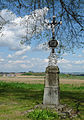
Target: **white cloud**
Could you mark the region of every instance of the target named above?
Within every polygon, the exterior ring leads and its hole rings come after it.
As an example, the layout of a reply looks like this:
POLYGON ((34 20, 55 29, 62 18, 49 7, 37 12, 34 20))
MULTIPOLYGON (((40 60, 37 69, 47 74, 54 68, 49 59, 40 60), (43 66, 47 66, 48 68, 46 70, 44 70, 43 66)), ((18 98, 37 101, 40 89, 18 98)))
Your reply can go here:
POLYGON ((21 60, 22 59, 24 59, 28 57, 29 56, 22 56, 21 60))
POLYGON ((67 53, 65 53, 61 56, 67 56, 67 53))
POLYGON ((0 62, 4 62, 4 59, 2 58, 0 58, 0 62))
POLYGON ((12 55, 10 54, 9 53, 7 57, 9 58, 12 58, 12 55))
POLYGON ((4 24, 3 23, 5 20, 6 23, 15 19, 16 17, 16 15, 7 9, 4 9, 0 11, 0 17, 1 15, 0 19, 0 23, 4 24))
POLYGON ((73 65, 71 64, 67 64, 67 67, 71 67, 72 69, 73 65))
POLYGON ((44 63, 48 63, 49 59, 44 59, 43 61, 44 63))
POLYGON ((84 64, 84 60, 79 60, 77 61, 72 62, 75 64, 84 64))
POLYGON ((28 66, 24 64, 21 64, 20 66, 25 69, 26 68, 28 68, 28 66))
MULTIPOLYGON (((7 57, 9 58, 13 58, 18 57, 23 55, 32 48, 29 46, 26 47, 25 45, 24 49, 17 51, 13 54, 9 54, 7 57)), ((22 59, 26 58, 28 56, 23 56, 22 59)))
POLYGON ((76 55, 77 54, 73 55, 74 57, 79 58, 83 58, 84 56, 83 54, 78 54, 76 55))
POLYGON ((83 57, 80 53, 78 56, 79 58, 83 57))
POLYGON ((34 61, 34 64, 41 66, 41 65, 46 66, 48 62, 48 59, 42 59, 38 58, 34 58, 30 60, 32 60, 33 63, 34 61))
MULTIPOLYGON (((3 71, 18 71, 16 72, 23 71, 29 71, 29 70, 41 72, 39 71, 45 71, 45 70, 48 65, 48 59, 44 58, 46 59, 36 58, 28 58, 28 56, 19 56, 21 57, 12 58, 10 61, 9 58, 7 57, 9 59, 5 59, 3 60, 3 58, 0 58, 0 61, 2 61, 4 62, 0 62, 0 70, 3 71)), ((60 59, 62 60, 58 60, 58 67, 59 67, 61 72, 69 72, 76 71, 80 71, 84 70, 84 60, 80 60, 76 61, 77 60, 72 61, 67 59, 60 59)), ((9 56, 10 58, 10 55, 9 56)))
POLYGON ((16 53, 12 56, 19 56, 25 54, 25 52, 31 49, 31 48, 32 47, 28 46, 26 47, 22 50, 15 52, 16 53))
POLYGON ((66 63, 64 64, 71 62, 69 60, 65 59, 60 59, 62 60, 58 60, 58 63, 66 63))
POLYGON ((8 63, 15 64, 24 63, 24 61, 19 60, 13 61, 9 60, 8 63))
MULTIPOLYGON (((0 11, 0 27, 1 25, 2 29, 0 29, 0 47, 5 47, 10 48, 8 49, 13 51, 12 55, 11 53, 8 54, 7 59, 3 60, 5 59, 0 59, 0 63, 4 61, 3 65, 2 63, 0 67, 0 68, 2 67, 1 71, 2 70, 9 71, 18 71, 24 69, 26 69, 38 66, 38 70, 40 66, 45 66, 45 65, 47 62, 47 60, 42 60, 37 58, 37 59, 26 60, 24 59, 28 56, 23 56, 22 58, 22 54, 23 55, 29 50, 32 48, 29 46, 24 45, 26 44, 21 44, 21 40, 27 40, 24 38, 30 39, 35 33, 37 34, 44 30, 46 28, 46 24, 44 22, 44 15, 46 15, 48 11, 49 10, 45 7, 46 8, 35 10, 35 11, 30 14, 32 15, 27 15, 22 18, 23 17, 18 17, 13 13, 10 11, 6 9, 0 11), (33 30, 35 30, 35 26, 37 27, 36 31, 33 30), (32 64, 31 62, 32 60, 32 64), (9 60, 10 59, 12 60, 9 60)), ((39 49, 42 48, 42 45, 39 45, 39 49)), ((48 22, 48 20, 45 21, 48 22)))
POLYGON ((84 49, 82 52, 84 53, 84 49))
POLYGON ((49 51, 50 49, 48 45, 48 42, 44 42, 46 43, 42 43, 36 46, 37 47, 33 49, 37 51, 40 50, 44 50, 49 51))
POLYGON ((29 69, 33 67, 35 65, 31 64, 29 65, 25 64, 21 64, 20 67, 24 69, 29 69))
MULTIPOLYGON (((4 20, 9 21, 5 23, 2 28, 0 32, 0 44, 1 48, 3 46, 5 46, 12 50, 18 50, 25 49, 25 45, 21 45, 20 42, 22 40, 24 40, 25 42, 26 38, 29 39, 36 33, 37 34, 41 32, 44 28, 45 24, 44 23, 44 15, 46 15, 48 10, 48 8, 44 7, 46 8, 35 10, 34 13, 33 11, 31 15, 27 15, 22 18, 20 17, 16 17, 16 15, 10 11, 6 9, 5 9, 0 12, 0 15, 4 20), (37 24, 37 28, 35 32, 35 27, 37 24)), ((2 23, 3 25, 3 21, 1 21, 2 23)), ((18 54, 20 53, 15 53, 18 54)))

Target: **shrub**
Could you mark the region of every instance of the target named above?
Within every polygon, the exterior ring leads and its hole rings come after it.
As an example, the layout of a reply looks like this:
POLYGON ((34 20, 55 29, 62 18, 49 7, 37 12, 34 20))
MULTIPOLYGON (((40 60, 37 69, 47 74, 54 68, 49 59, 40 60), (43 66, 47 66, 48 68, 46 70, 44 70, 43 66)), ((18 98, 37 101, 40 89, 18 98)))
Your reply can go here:
POLYGON ((56 113, 49 111, 51 110, 45 110, 47 109, 42 110, 38 109, 35 109, 33 112, 29 113, 27 117, 33 120, 56 120, 57 119, 58 120, 59 118, 58 114, 55 112, 56 113))

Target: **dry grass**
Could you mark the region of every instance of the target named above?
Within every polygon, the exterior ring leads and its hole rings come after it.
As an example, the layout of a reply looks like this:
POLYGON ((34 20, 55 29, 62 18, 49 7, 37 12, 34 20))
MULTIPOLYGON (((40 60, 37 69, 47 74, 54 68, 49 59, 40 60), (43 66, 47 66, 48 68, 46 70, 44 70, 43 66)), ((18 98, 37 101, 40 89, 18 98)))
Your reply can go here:
MULTIPOLYGON (((15 77, 0 77, 0 81, 11 82, 17 82, 22 83, 35 84, 44 84, 44 76, 17 76, 15 77)), ((84 80, 72 79, 64 79, 60 78, 60 83, 65 84, 84 84, 84 80)))
POLYGON ((60 79, 60 83, 65 84, 80 84, 78 85, 83 84, 84 84, 84 80, 72 79, 60 79))
POLYGON ((26 83, 31 83, 40 84, 38 83, 43 84, 44 82, 44 78, 37 78, 23 77, 0 77, 0 80, 3 81, 9 82, 13 82, 26 83))

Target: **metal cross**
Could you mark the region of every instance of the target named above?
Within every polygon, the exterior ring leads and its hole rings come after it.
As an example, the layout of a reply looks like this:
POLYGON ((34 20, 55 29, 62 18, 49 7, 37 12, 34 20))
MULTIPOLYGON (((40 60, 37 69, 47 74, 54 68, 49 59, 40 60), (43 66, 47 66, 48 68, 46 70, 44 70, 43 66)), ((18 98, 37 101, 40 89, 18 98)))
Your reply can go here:
POLYGON ((62 24, 62 21, 58 22, 55 20, 56 16, 53 16, 53 20, 50 24, 49 22, 48 25, 51 25, 52 31, 52 39, 53 40, 49 41, 49 47, 53 48, 52 49, 52 53, 54 53, 54 50, 58 44, 57 40, 55 40, 55 28, 58 24, 62 24))
POLYGON ((54 41, 55 39, 55 28, 58 24, 62 24, 62 21, 58 22, 54 19, 56 19, 56 16, 53 16, 53 21, 50 23, 49 24, 51 25, 52 31, 52 37, 54 41))

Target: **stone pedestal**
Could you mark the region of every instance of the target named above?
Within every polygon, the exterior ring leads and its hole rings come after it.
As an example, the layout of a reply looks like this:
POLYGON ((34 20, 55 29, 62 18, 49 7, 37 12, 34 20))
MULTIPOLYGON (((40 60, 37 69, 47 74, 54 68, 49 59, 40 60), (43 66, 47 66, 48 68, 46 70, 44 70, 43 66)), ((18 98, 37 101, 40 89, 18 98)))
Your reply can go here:
POLYGON ((46 69, 45 85, 44 91, 43 104, 46 105, 53 105, 58 106, 59 104, 59 68, 56 66, 48 66, 46 69))

